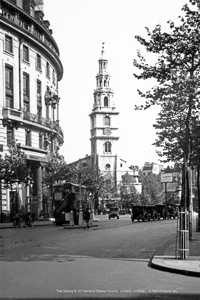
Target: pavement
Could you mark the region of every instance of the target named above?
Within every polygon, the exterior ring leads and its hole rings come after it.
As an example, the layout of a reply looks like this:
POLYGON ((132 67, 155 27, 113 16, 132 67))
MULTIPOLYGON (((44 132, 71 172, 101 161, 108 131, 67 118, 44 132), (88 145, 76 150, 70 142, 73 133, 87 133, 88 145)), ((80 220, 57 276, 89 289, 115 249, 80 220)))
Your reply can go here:
MULTIPOLYGON (((187 259, 183 259, 179 258, 179 255, 177 249, 177 242, 176 240, 166 248, 161 248, 154 254, 149 263, 149 265, 153 268, 168 272, 181 274, 189 276, 193 276, 200 277, 200 232, 196 232, 196 219, 193 219, 192 234, 191 240, 189 242, 189 255, 187 259)), ((55 226, 52 220, 44 219, 35 221, 34 226, 55 226)), ((13 227, 12 223, 0 223, 0 229, 14 228, 13 227)), ((73 225, 75 226, 71 226, 67 225, 69 226, 64 226, 65 229, 74 229, 83 228, 83 226, 73 225)), ((95 221, 99 220, 94 220, 90 227, 99 226, 95 221)))
POLYGON ((150 262, 150 266, 157 269, 164 271, 186 275, 191 276, 195 276, 200 277, 200 232, 196 230, 196 219, 193 219, 191 240, 189 240, 189 255, 187 259, 181 259, 179 254, 177 250, 178 246, 178 241, 175 240, 172 244, 166 248, 159 249, 152 258, 150 262))

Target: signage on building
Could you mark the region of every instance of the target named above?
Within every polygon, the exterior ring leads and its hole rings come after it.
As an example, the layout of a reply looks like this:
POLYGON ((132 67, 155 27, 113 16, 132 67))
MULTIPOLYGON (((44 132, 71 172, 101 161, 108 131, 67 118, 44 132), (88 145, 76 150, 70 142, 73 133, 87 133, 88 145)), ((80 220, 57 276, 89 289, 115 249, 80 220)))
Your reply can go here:
POLYGON ((40 162, 48 162, 47 158, 46 157, 42 157, 33 155, 28 155, 27 153, 26 158, 26 159, 31 160, 32 160, 40 162))
POLYGON ((177 184, 178 183, 168 183, 167 186, 167 192, 176 192, 177 184))
POLYGON ((86 201, 86 197, 85 194, 81 194, 80 196, 80 194, 76 194, 75 199, 76 197, 76 201, 80 201, 81 198, 81 201, 86 201))
POLYGON ((161 173, 161 182, 165 183, 170 182, 174 181, 173 180, 173 173, 161 173))

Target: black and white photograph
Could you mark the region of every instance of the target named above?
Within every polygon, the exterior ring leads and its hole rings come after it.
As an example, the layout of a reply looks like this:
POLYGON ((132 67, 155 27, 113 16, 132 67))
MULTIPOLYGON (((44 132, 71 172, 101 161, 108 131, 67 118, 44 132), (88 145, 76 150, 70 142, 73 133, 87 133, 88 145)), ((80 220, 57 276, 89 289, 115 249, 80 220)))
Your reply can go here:
POLYGON ((195 300, 200 299, 200 0, 0 0, 0 296, 0 300, 79 299, 104 299, 195 300))

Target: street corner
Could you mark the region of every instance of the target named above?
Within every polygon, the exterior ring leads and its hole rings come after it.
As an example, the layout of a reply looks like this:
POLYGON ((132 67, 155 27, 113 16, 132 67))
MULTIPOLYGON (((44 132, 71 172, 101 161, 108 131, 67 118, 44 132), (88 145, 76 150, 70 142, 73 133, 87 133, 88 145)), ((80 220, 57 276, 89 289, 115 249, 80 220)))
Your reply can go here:
POLYGON ((157 269, 163 271, 180 274, 189 276, 200 277, 200 259, 195 257, 191 257, 190 259, 186 260, 178 259, 174 256, 157 256, 155 255, 151 260, 149 266, 152 268, 157 269))

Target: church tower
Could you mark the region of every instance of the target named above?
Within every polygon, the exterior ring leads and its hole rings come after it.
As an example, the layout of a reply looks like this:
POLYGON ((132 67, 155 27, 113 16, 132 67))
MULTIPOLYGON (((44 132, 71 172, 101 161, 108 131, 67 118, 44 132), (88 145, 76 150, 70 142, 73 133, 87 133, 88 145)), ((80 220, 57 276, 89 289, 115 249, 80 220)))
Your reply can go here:
POLYGON ((108 60, 104 56, 104 42, 102 45, 101 57, 98 62, 100 67, 96 76, 96 88, 93 93, 94 97, 94 102, 92 112, 90 115, 91 127, 91 154, 92 162, 93 166, 98 166, 99 168, 106 177, 115 181, 116 185, 117 177, 117 171, 116 173, 118 162, 117 163, 118 143, 119 138, 118 131, 118 116, 119 112, 116 111, 115 102, 113 96, 114 94, 112 88, 110 88, 110 75, 107 71, 108 60))

